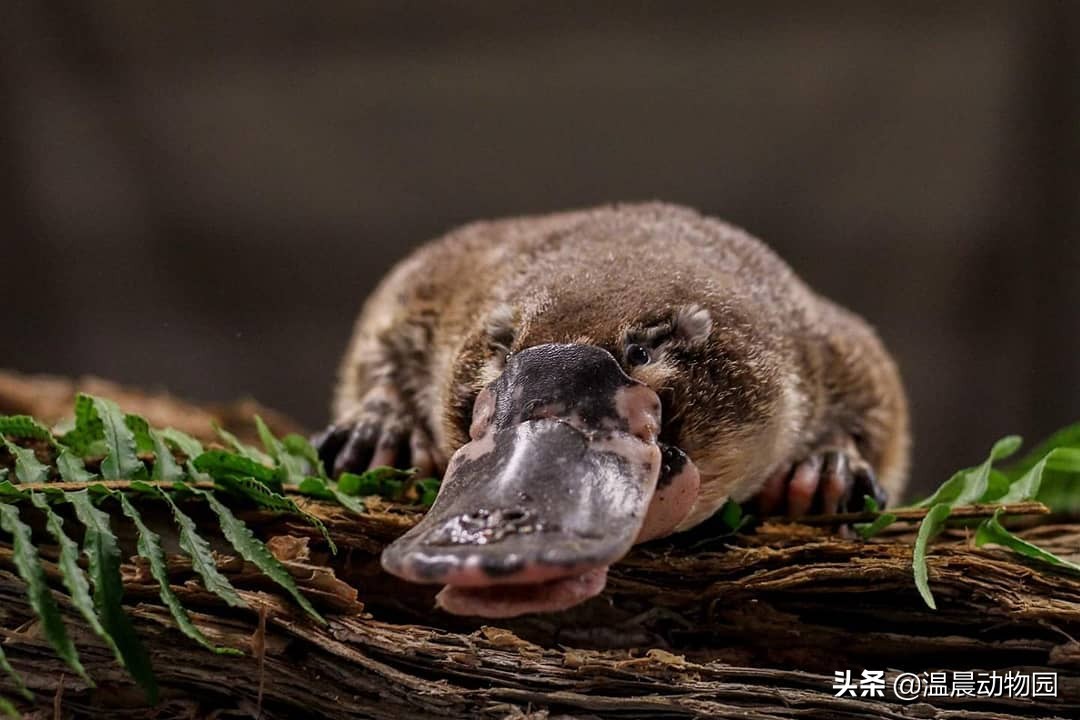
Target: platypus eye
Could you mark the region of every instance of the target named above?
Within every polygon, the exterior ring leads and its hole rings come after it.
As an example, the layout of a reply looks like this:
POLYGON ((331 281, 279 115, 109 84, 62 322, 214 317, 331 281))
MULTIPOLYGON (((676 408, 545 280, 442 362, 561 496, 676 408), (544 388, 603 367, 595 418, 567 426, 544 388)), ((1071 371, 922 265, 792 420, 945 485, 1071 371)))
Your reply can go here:
POLYGON ((631 367, 634 367, 648 364, 651 360, 650 352, 644 346, 637 344, 631 344, 626 349, 625 355, 627 364, 631 367))

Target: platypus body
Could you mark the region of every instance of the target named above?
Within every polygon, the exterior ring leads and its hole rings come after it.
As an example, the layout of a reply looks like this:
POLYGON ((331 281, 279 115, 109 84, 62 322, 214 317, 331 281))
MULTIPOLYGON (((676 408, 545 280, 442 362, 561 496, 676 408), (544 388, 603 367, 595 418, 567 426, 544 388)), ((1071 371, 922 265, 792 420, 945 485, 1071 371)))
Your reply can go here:
POLYGON ((684 207, 642 203, 471 224, 421 247, 389 274, 364 306, 342 366, 331 425, 318 441, 321 457, 339 473, 390 464, 445 475, 436 503, 421 522, 382 553, 384 569, 410 581, 443 584, 437 602, 450 613, 494 617, 565 609, 601 592, 608 568, 636 543, 688 529, 710 517, 728 499, 756 502, 760 513, 793 515, 861 509, 866 494, 882 504, 902 491, 909 459, 906 401, 895 364, 866 322, 812 292, 777 255, 748 233, 684 207))

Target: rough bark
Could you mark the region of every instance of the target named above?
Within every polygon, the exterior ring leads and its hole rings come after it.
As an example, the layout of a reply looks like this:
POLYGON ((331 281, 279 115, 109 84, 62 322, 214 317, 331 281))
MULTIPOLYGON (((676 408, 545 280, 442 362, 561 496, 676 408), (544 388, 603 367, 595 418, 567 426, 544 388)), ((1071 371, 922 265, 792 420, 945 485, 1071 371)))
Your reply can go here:
MULTIPOLYGON (((183 558, 172 557, 170 578, 204 632, 216 641, 246 650, 243 658, 214 655, 186 640, 175 628, 144 565, 135 561, 124 567, 128 608, 149 648, 164 697, 157 708, 145 708, 141 695, 60 594, 56 594, 96 689, 72 676, 40 637, 6 546, 0 546, 0 619, 7 655, 33 688, 38 702, 26 711, 37 717, 140 718, 261 716, 267 718, 328 717, 387 718, 471 717, 852 718, 953 718, 1076 717, 1080 711, 1080 578, 1046 570, 1004 550, 971 547, 963 530, 951 531, 932 548, 929 579, 940 609, 928 610, 914 589, 910 525, 869 541, 841 537, 826 528, 774 524, 734 538, 710 538, 708 530, 638 548, 613 569, 604 595, 567 614, 486 624, 450 617, 432 608, 433 589, 401 584, 378 570, 378 550, 416 521, 417 511, 374 502, 364 517, 327 504, 306 503, 324 520, 341 551, 331 557, 309 527, 269 513, 245 514, 327 615, 328 627, 314 626, 238 559, 220 555, 219 564, 249 600, 252 610, 230 610, 199 588, 183 558), (924 673, 938 670, 1057 671, 1057 699, 937 698, 902 703, 887 689, 884 698, 834 697, 834 670, 924 673)), ((1080 546, 1080 524, 1046 524, 1025 529, 1024 536, 1063 556, 1075 556, 1080 546)))

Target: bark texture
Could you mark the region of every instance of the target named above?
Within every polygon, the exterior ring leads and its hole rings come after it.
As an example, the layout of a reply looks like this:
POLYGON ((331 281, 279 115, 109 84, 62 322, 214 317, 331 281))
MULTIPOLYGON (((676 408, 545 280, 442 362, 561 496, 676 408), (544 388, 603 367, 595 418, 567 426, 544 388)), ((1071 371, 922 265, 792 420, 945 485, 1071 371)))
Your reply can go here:
MULTIPOLYGON (((932 549, 928 572, 939 610, 928 610, 915 590, 911 569, 913 536, 909 525, 869 541, 845 538, 822 527, 770 524, 738 537, 714 537, 709 529, 639 547, 612 570, 605 594, 566 614, 486 623, 447 616, 433 608, 434 589, 400 583, 379 570, 378 551, 417 521, 417 510, 373 502, 362 517, 335 506, 306 502, 307 508, 324 520, 340 550, 332 557, 310 527, 261 511, 244 515, 329 619, 325 628, 310 622, 239 559, 220 553, 219 566, 242 591, 252 609, 229 609, 199 587, 183 557, 170 558, 170 579, 200 627, 213 641, 245 650, 243 658, 214 655, 183 637, 162 605, 155 582, 141 561, 124 566, 127 607, 149 649, 163 700, 153 709, 59 592, 57 598, 96 688, 73 676, 41 637, 6 545, 0 545, 0 620, 5 652, 36 694, 36 702, 23 706, 29 717, 142 718, 242 717, 483 718, 615 717, 620 718, 982 718, 1077 717, 1080 713, 1080 578, 1046 570, 1002 549, 972 548, 963 530, 949 531, 932 549), (835 670, 885 670, 887 680, 901 672, 1021 670, 1058 672, 1058 697, 1039 699, 933 697, 904 703, 887 687, 884 698, 836 697, 832 688, 835 670)), ((1080 524, 1031 526, 1022 535, 1063 557, 1078 555, 1080 524)), ((59 574, 50 565, 49 580, 59 589, 59 574)))

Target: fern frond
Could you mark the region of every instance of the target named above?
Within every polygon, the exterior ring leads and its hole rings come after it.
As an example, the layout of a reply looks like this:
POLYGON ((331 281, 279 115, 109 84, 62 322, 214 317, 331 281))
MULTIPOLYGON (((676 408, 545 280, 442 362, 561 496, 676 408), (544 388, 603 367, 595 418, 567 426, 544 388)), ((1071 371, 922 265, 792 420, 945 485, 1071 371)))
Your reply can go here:
POLYGON ((222 532, 226 538, 243 558, 252 563, 289 593, 300 606, 314 619, 322 625, 327 624, 325 620, 314 608, 307 599, 299 590, 294 580, 287 570, 270 552, 245 524, 240 521, 212 492, 198 491, 219 518, 222 532))
POLYGON ((114 641, 97 616, 91 595, 89 582, 78 562, 79 550, 77 543, 69 537, 63 528, 63 520, 52 508, 46 495, 42 493, 31 493, 30 500, 45 516, 47 533, 56 541, 59 548, 58 562, 63 582, 69 593, 71 602, 94 632, 110 647, 119 662, 124 662, 114 641))
POLYGON ((296 487, 299 493, 309 497, 338 503, 355 514, 362 514, 366 512, 366 506, 361 498, 348 495, 341 491, 335 482, 320 477, 308 477, 296 487))
POLYGON ((14 720, 20 720, 24 717, 11 702, 2 696, 0 696, 0 712, 1 712, 8 717, 14 720))
POLYGON ((179 430, 172 428, 165 428, 159 432, 169 445, 173 446, 189 459, 193 459, 204 453, 204 448, 201 442, 195 438, 179 430))
POLYGON ((86 470, 84 460, 75 454, 70 450, 66 448, 61 451, 56 461, 57 468, 60 476, 64 482, 82 484, 92 481, 95 475, 86 470))
POLYGON ((106 445, 106 453, 101 465, 101 474, 104 479, 136 479, 146 476, 146 467, 138 457, 135 434, 128 425, 125 416, 113 401, 94 397, 93 402, 94 409, 101 421, 106 445))
POLYGON ((326 479, 328 477, 322 461, 317 452, 307 439, 300 435, 294 433, 286 435, 280 442, 285 452, 293 456, 302 458, 308 462, 312 469, 313 474, 320 478, 326 479))
POLYGON ((172 589, 169 580, 165 556, 159 535, 146 526, 140 513, 123 493, 118 492, 113 495, 118 498, 123 512, 135 525, 138 533, 137 544, 137 553, 148 561, 152 575, 159 584, 162 601, 170 611, 181 632, 204 647, 218 654, 243 655, 241 651, 234 648, 216 646, 194 625, 179 598, 172 589))
POLYGON ((151 434, 151 429, 148 421, 144 418, 138 415, 132 414, 124 414, 124 423, 134 436, 136 453, 149 453, 154 451, 154 446, 151 434))
POLYGON ((162 433, 151 430, 150 435, 155 457, 151 479, 156 481, 171 482, 178 482, 183 480, 185 476, 183 469, 177 464, 176 460, 167 446, 166 439, 162 433))
POLYGON ((43 441, 47 441, 51 444, 55 442, 50 430, 30 416, 24 415, 0 416, 0 434, 13 438, 43 441))
POLYGON ((76 397, 74 409, 75 427, 58 439, 60 443, 69 448, 76 454, 82 457, 104 454, 104 433, 101 421, 95 408, 94 397, 84 394, 80 394, 76 397))
MULTIPOLYGON (((181 633, 219 654, 243 654, 239 649, 217 646, 197 627, 170 582, 161 536, 152 530, 138 507, 141 495, 165 501, 179 532, 179 545, 204 587, 232 607, 248 605, 218 566, 210 544, 192 518, 180 506, 181 496, 205 502, 234 552, 275 583, 316 622, 326 622, 302 591, 288 569, 224 501, 232 496, 262 508, 302 518, 318 529, 331 552, 337 549, 323 522, 299 506, 293 496, 302 494, 337 503, 357 513, 365 512, 362 491, 402 499, 412 473, 381 468, 360 476, 345 476, 343 484, 330 479, 316 451, 304 437, 293 434, 279 440, 258 416, 254 420, 265 452, 245 444, 225 429, 216 428, 228 449, 205 449, 200 441, 176 429, 155 429, 141 416, 124 413, 114 401, 83 394, 76 397, 74 422, 66 433, 54 432, 28 416, 0 417, 0 454, 8 467, 0 467, 0 527, 13 535, 16 563, 28 586, 28 596, 54 649, 85 678, 85 673, 60 617, 29 529, 18 513, 27 501, 44 516, 44 528, 59 548, 57 566, 71 603, 153 702, 158 689, 146 652, 123 605, 120 546, 111 526, 110 514, 121 514, 134 525, 137 554, 146 560, 164 606, 168 609, 181 633), (57 502, 70 505, 83 532, 81 546, 66 530, 57 502), (51 447, 45 462, 37 458, 43 442, 51 447), (80 567, 80 551, 88 557, 87 570, 80 567)), ((11 704, 0 696, 0 714, 11 704)), ((11 669, 5 658, 0 656, 0 670, 11 669)))
POLYGON ((198 530, 193 520, 181 510, 168 492, 160 486, 147 485, 147 488, 154 488, 158 495, 167 502, 180 531, 179 544, 192 561, 193 570, 199 575, 205 588, 219 597, 229 605, 235 607, 247 607, 247 603, 242 599, 227 578, 218 571, 209 543, 199 535, 198 530))
POLYGON ((269 466, 273 464, 271 458, 264 453, 253 447, 242 442, 233 434, 220 426, 215 424, 214 429, 225 442, 227 446, 231 448, 239 455, 253 461, 258 464, 265 466, 269 466))
POLYGON ((14 501, 27 499, 30 495, 25 490, 21 490, 7 479, 8 475, 5 469, 3 472, 0 472, 0 499, 7 501, 14 501))
POLYGON ((81 662, 74 644, 66 630, 57 605, 51 593, 37 549, 33 542, 31 528, 20 519, 18 506, 11 504, 0 504, 0 527, 13 537, 13 560, 19 575, 27 585, 28 600, 41 623, 43 634, 57 653, 80 678, 92 683, 81 662))
POLYGON ((114 641, 123 665, 142 688, 151 704, 156 702, 158 690, 148 654, 135 633, 132 623, 122 607, 123 588, 120 572, 120 552, 116 538, 111 529, 108 515, 93 504, 88 489, 65 493, 64 497, 72 505, 79 520, 85 527, 83 549, 88 559, 89 573, 94 585, 93 600, 101 623, 114 641))
POLYGON ((277 465, 277 479, 279 485, 299 485, 306 477, 315 471, 313 467, 309 468, 309 463, 304 457, 295 455, 289 452, 281 441, 276 438, 262 419, 256 415, 255 420, 256 429, 267 453, 277 465))
POLYGON ((47 482, 49 475, 49 467, 38 460, 34 449, 22 447, 0 435, 0 440, 7 450, 15 458, 15 476, 18 482, 29 484, 47 482))
POLYGON ((251 477, 269 486, 281 487, 275 470, 250 458, 222 450, 208 450, 193 460, 193 464, 196 469, 215 477, 226 475, 232 475, 244 477, 251 477))
POLYGON ((293 500, 272 490, 264 484, 253 478, 226 474, 217 477, 217 484, 221 487, 251 500, 261 507, 297 515, 319 530, 332 553, 336 555, 337 549, 327 529, 321 520, 300 508, 293 500))

